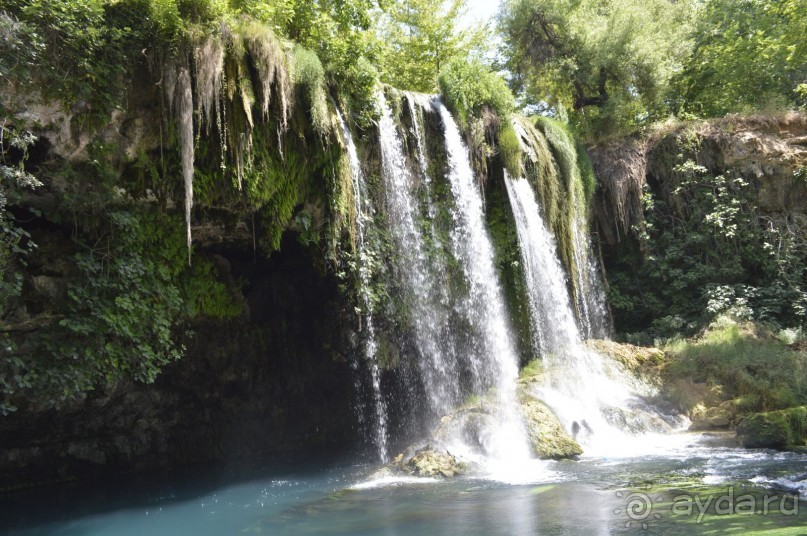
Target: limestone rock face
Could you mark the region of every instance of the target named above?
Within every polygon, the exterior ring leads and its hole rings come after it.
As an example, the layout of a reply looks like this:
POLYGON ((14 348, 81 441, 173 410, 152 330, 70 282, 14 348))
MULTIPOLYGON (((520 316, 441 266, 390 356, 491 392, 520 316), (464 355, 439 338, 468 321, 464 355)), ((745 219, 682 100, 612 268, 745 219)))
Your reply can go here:
POLYGON ((690 426, 690 430, 703 430, 727 428, 733 424, 737 416, 737 410, 732 401, 726 401, 717 406, 710 407, 700 412, 694 412, 692 425, 690 426))
POLYGON ((410 459, 401 462, 401 466, 403 470, 415 476, 428 477, 452 477, 464 474, 468 471, 468 466, 446 450, 440 449, 432 445, 428 445, 417 451, 410 459))
POLYGON ((570 436, 566 433, 558 419, 544 403, 535 398, 524 396, 521 402, 521 406, 532 452, 537 457, 543 459, 558 459, 573 458, 583 453, 581 446, 570 436))
POLYGON ((649 180, 665 184, 674 179, 674 157, 695 140, 699 149, 693 159, 714 174, 728 174, 751 180, 756 191, 756 203, 761 213, 768 215, 786 213, 800 220, 807 218, 807 183, 804 179, 804 170, 807 166, 807 114, 794 112, 775 115, 734 116, 695 123, 680 123, 661 127, 643 137, 633 137, 609 141, 589 149, 600 187, 595 197, 593 213, 605 243, 613 245, 632 233, 631 228, 643 222, 642 194, 649 180))

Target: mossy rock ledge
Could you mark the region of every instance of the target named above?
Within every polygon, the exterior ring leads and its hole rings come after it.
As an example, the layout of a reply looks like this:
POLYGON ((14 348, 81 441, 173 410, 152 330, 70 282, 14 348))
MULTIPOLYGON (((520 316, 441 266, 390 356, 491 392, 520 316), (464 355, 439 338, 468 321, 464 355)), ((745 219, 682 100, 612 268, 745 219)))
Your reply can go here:
POLYGON ((784 449, 804 446, 807 439, 807 406, 801 406, 782 410, 752 414, 741 422, 737 429, 737 433, 741 438, 743 446, 747 448, 763 448, 784 449))
POLYGON ((413 446, 397 456, 388 464, 373 474, 370 479, 378 479, 395 475, 403 475, 434 478, 451 478, 466 474, 472 469, 471 465, 453 454, 444 446, 436 442, 428 442, 417 446, 413 446))
POLYGON ((521 395, 521 407, 533 455, 541 459, 565 459, 574 458, 582 454, 583 450, 577 441, 567 434, 560 422, 548 406, 539 400, 528 395, 521 395))
MULTIPOLYGON (((567 434, 562 425, 550 408, 521 388, 519 395, 519 407, 527 433, 532 455, 541 459, 562 459, 573 458, 583 453, 579 444, 567 434)), ((453 438, 460 437, 466 444, 487 453, 487 445, 491 442, 490 431, 495 429, 496 407, 488 398, 483 397, 464 405, 452 414, 443 418, 434 433, 434 438, 439 441, 448 442, 453 438)))
MULTIPOLYGON (((496 405, 487 397, 475 397, 449 415, 444 416, 434 431, 431 439, 412 446, 396 457, 388 464, 372 475, 371 480, 394 475, 401 475, 438 478, 450 478, 470 473, 478 469, 474 464, 452 453, 449 445, 458 440, 481 454, 489 454, 497 419, 496 405)), ((565 430, 550 408, 537 398, 520 389, 519 404, 532 455, 541 459, 573 459, 584 452, 581 447, 565 430)))

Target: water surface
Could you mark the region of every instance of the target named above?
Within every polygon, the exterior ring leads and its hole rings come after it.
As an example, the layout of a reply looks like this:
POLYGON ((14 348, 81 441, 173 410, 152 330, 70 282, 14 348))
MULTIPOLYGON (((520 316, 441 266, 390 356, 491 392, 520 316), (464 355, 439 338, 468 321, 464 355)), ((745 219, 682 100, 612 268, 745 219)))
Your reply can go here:
POLYGON ((0 509, 2 534, 79 536, 112 535, 228 535, 245 534, 408 535, 661 534, 807 534, 807 503, 800 503, 792 496, 767 489, 776 478, 801 473, 807 468, 807 455, 709 445, 700 434, 670 435, 667 448, 655 446, 655 454, 584 457, 580 461, 530 462, 517 474, 484 474, 447 481, 414 478, 371 480, 375 466, 342 464, 327 467, 303 466, 267 468, 247 475, 175 477, 135 485, 106 486, 104 491, 73 486, 3 497, 0 509), (684 515, 685 496, 691 497, 693 515, 684 515), (700 515, 695 500, 710 506, 700 515), (749 499, 755 500, 755 512, 748 512, 749 499), (716 511, 716 501, 723 496, 722 509, 716 511), (765 496, 770 504, 762 511, 765 496))

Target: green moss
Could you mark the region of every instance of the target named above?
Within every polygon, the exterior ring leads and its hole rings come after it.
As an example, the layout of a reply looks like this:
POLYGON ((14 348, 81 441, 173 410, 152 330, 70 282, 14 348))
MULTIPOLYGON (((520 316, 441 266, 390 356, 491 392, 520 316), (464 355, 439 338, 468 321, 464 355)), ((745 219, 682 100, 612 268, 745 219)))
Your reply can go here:
POLYGON ((740 397, 754 409, 777 410, 807 402, 807 353, 788 348, 762 326, 725 321, 714 324, 696 340, 674 340, 663 348, 671 358, 671 363, 667 371, 671 378, 689 378, 696 382, 711 382, 723 386, 727 398, 740 397))
POLYGON ((332 128, 328 106, 328 100, 325 82, 325 71, 316 53, 297 44, 293 51, 293 77, 295 84, 303 88, 307 97, 312 124, 315 130, 321 134, 327 134, 332 128))
POLYGON ((561 179, 559 177, 559 170, 546 138, 536 127, 533 120, 515 114, 514 120, 518 122, 526 135, 526 143, 535 156, 526 160, 525 165, 526 178, 530 181, 537 192, 539 202, 544 210, 548 227, 555 231, 559 219, 564 210, 561 179))
POLYGON ((588 214, 588 209, 591 205, 592 200, 597 187, 597 179, 592 164, 585 146, 581 142, 577 142, 577 166, 579 170, 583 191, 583 205, 585 209, 585 214, 588 214))
POLYGON ((578 160, 577 146, 572 135, 565 125, 547 118, 538 118, 536 125, 545 136, 558 169, 557 179, 560 183, 560 197, 557 201, 557 208, 553 212, 554 217, 549 221, 556 238, 560 258, 570 275, 570 280, 574 282, 578 280, 576 274, 574 228, 580 210, 585 208, 585 201, 584 190, 578 160))
POLYGON ((459 124, 463 129, 467 128, 472 117, 479 117, 485 109, 490 110, 501 118, 507 117, 515 108, 514 98, 503 78, 478 61, 467 61, 463 59, 454 59, 443 68, 439 76, 439 85, 447 106, 455 115, 459 124))
POLYGON ((784 410, 754 414, 745 419, 738 428, 738 435, 742 436, 743 446, 749 448, 786 448, 800 446, 804 446, 807 438, 807 407, 802 406, 784 410))
POLYGON ((499 153, 505 168, 511 176, 515 178, 522 177, 524 173, 523 164, 523 153, 520 141, 510 121, 506 120, 500 131, 498 140, 499 144, 499 153))
POLYGON ((531 361, 524 366, 521 370, 519 375, 520 379, 525 379, 537 376, 541 374, 543 370, 543 363, 540 359, 536 359, 531 361))
POLYGON ((185 303, 186 314, 191 317, 205 316, 211 318, 227 319, 237 317, 243 312, 243 303, 234 295, 235 289, 229 288, 227 284, 221 281, 219 273, 213 263, 206 259, 197 257, 188 272, 181 279, 180 287, 185 303))
POLYGON ((537 349, 533 347, 533 326, 528 305, 527 288, 524 271, 522 267, 521 253, 512 212, 503 180, 490 180, 485 193, 487 208, 485 216, 494 250, 496 268, 499 273, 508 315, 519 353, 521 362, 526 362, 534 356, 537 349))

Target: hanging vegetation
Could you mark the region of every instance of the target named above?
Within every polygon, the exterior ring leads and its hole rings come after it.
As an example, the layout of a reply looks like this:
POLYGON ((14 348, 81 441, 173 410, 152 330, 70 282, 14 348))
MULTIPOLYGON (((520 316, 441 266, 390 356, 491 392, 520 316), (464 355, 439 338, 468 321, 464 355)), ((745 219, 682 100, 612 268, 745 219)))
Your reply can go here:
POLYGON ((333 122, 328 109, 328 98, 325 83, 325 72, 321 62, 314 52, 298 45, 293 49, 293 68, 294 82, 303 89, 308 100, 312 126, 321 136, 330 133, 333 128, 333 122))

